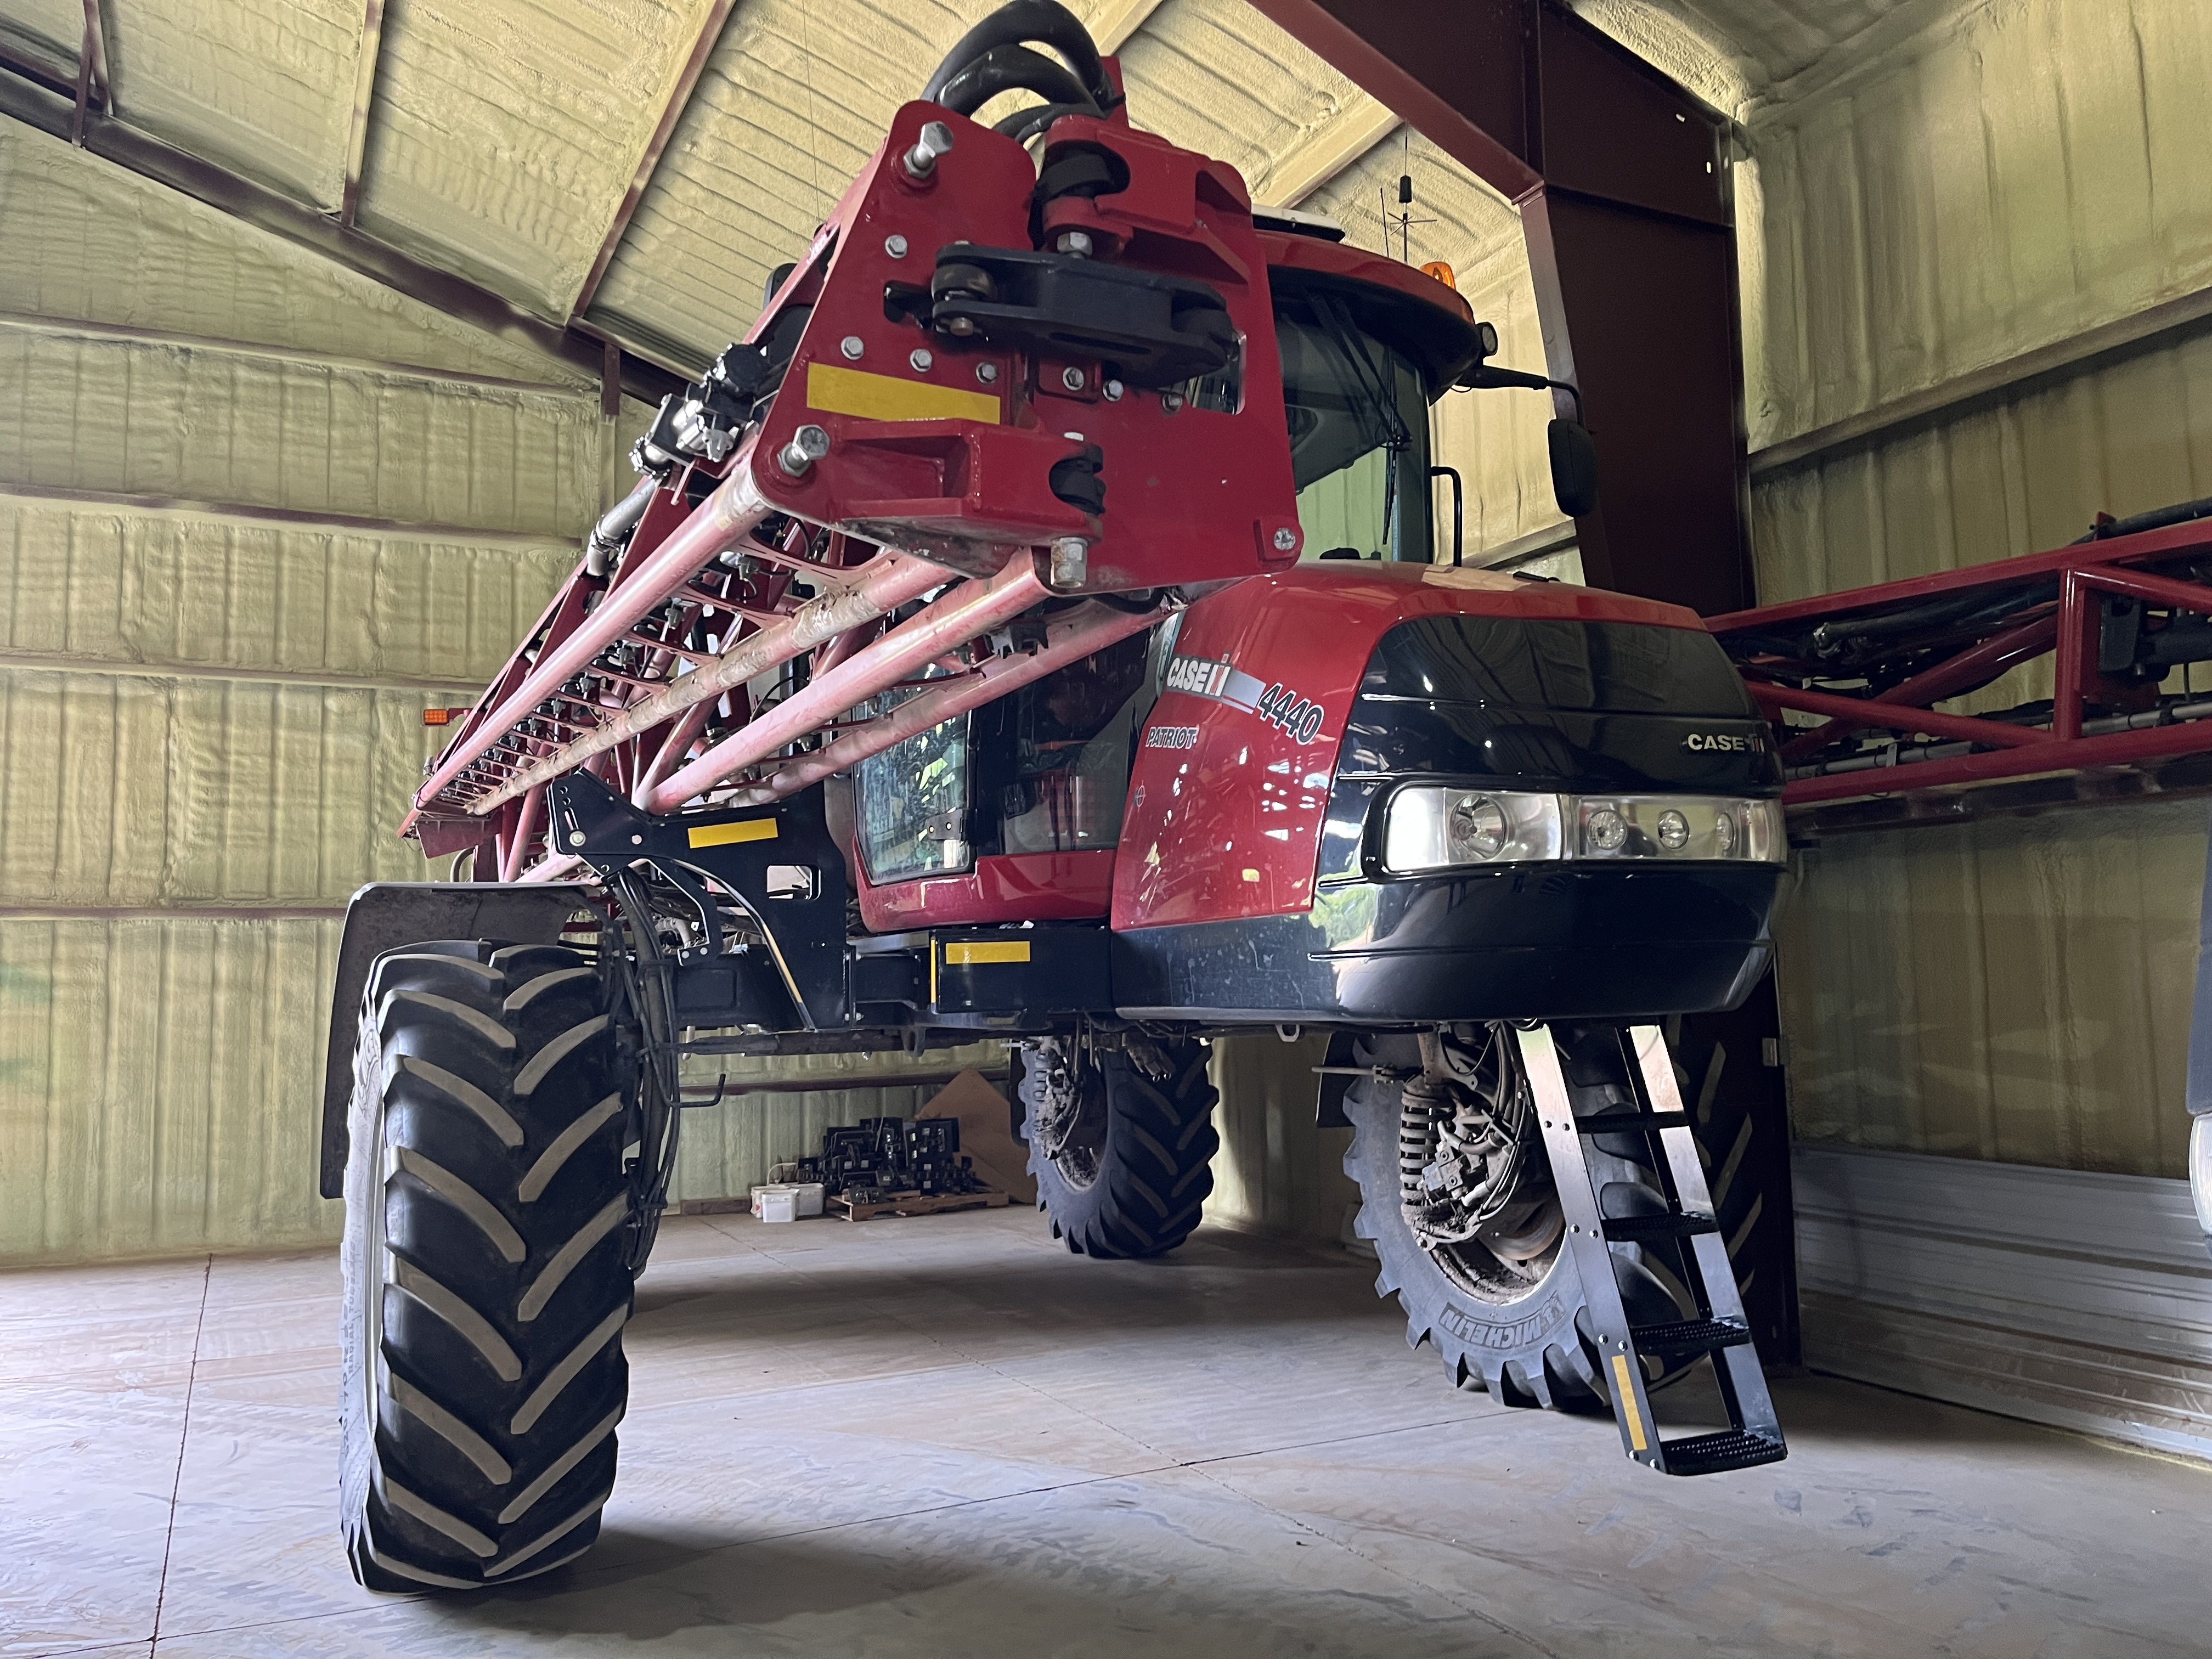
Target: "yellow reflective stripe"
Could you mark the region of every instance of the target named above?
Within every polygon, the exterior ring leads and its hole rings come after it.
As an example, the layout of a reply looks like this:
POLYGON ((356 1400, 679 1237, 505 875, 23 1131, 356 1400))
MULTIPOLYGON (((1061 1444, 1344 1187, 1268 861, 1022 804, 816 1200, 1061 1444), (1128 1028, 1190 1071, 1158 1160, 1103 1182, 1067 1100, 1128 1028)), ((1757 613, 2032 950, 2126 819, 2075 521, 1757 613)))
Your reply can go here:
POLYGON ((1632 1449, 1638 1452, 1648 1450, 1648 1441, 1638 1407, 1636 1394, 1632 1382, 1627 1358, 1624 1354, 1615 1353, 1610 1357, 1617 1384, 1616 1395, 1626 1424, 1632 1449))
POLYGON ((1001 422, 1001 405, 998 396, 815 362, 807 366, 806 404, 813 410, 886 421, 963 419, 996 424, 1001 422))
POLYGON ((775 839, 779 834, 777 822, 773 817, 757 820, 732 822, 693 828, 688 831, 688 844, 694 848, 775 839))
POLYGON ((1026 941, 1014 942, 947 942, 943 949, 945 966, 970 966, 994 963, 1028 963, 1030 959, 1030 945, 1026 941))

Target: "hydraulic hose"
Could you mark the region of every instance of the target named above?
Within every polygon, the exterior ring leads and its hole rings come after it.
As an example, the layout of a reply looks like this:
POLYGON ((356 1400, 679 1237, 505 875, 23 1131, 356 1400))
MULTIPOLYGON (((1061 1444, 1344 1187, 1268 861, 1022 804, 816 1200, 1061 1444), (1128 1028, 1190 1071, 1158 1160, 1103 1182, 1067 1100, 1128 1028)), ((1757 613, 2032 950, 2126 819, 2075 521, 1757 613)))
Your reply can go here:
POLYGON ((1031 91, 1048 100, 1048 106, 1073 105, 1081 112, 1097 116, 1103 112, 1081 82, 1071 71, 1026 46, 998 46, 963 68, 947 82, 936 100, 959 113, 969 116, 1000 93, 1018 89, 1031 91))
POLYGON ((1096 45, 1084 25, 1057 0, 1009 0, 959 39, 924 87, 922 98, 939 102, 948 82, 995 47, 1033 42, 1050 47, 1066 60, 1095 108, 1103 110, 1115 100, 1115 92, 1104 72, 1096 45))
POLYGON ((1024 106, 994 124, 994 131, 1024 143, 1064 116, 1081 114, 1094 115, 1100 112, 1086 103, 1055 102, 1024 106))

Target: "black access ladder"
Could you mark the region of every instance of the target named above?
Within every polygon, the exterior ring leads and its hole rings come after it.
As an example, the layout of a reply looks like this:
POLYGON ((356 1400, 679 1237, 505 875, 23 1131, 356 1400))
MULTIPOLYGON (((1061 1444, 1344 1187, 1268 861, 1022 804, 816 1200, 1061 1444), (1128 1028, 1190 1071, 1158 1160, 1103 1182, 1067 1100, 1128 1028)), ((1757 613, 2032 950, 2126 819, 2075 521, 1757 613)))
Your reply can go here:
POLYGON ((1579 1272, 1608 1393, 1627 1456, 1667 1474, 1714 1474, 1782 1460, 1788 1453, 1748 1325, 1663 1036, 1657 1025, 1577 1029, 1570 1035, 1542 1025, 1516 1033, 1568 1230, 1565 1244, 1579 1272), (1648 1400, 1644 1357, 1674 1360, 1709 1354, 1731 1425, 1727 1430, 1662 1441, 1648 1400), (1630 1325, 1613 1268, 1613 1246, 1680 1241, 1686 1287, 1696 1305, 1692 1316, 1654 1324, 1630 1325), (1644 1135, 1666 1202, 1663 1212, 1607 1218, 1601 1212, 1601 1197, 1583 1149, 1590 1137, 1644 1135), (1562 1042, 1624 1044, 1620 1060, 1638 1099, 1635 1111, 1608 1110, 1578 1118, 1561 1060, 1562 1042))

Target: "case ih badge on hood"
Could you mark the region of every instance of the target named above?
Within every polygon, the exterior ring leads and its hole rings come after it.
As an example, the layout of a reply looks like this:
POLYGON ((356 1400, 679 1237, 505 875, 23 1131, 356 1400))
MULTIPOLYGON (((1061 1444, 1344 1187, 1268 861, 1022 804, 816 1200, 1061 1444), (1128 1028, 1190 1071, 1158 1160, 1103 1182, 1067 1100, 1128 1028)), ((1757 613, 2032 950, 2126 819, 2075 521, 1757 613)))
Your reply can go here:
POLYGON ((1280 683, 1266 684, 1227 662, 1180 656, 1174 659, 1164 680, 1164 689, 1207 698, 1258 715, 1293 738, 1302 745, 1314 742, 1326 718, 1323 706, 1280 683))

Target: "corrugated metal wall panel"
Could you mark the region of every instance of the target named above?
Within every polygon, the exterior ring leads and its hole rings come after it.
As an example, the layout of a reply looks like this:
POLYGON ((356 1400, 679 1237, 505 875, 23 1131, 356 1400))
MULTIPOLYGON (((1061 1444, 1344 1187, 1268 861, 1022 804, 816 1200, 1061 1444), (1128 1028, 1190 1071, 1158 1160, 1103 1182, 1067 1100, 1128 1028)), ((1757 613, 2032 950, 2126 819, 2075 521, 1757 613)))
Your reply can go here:
POLYGON ((1780 984, 1796 1133, 1811 1142, 2154 1176, 2182 1176, 2190 1121, 2182 1103, 2207 838, 2207 806, 2200 800, 2071 809, 2063 814, 1837 837, 1798 855, 1799 878, 1779 917, 1780 984))
POLYGON ((2185 1182, 1823 1148, 1799 1148, 1794 1158, 1807 1362, 1823 1371, 2198 1458, 2212 1454, 2212 1276, 2185 1182))
POLYGON ((319 261, 204 204, 157 187, 45 135, 0 119, 0 303, 7 311, 160 328, 179 333, 258 342, 395 363, 410 363, 580 387, 587 383, 571 365, 473 329, 369 279, 319 261))

